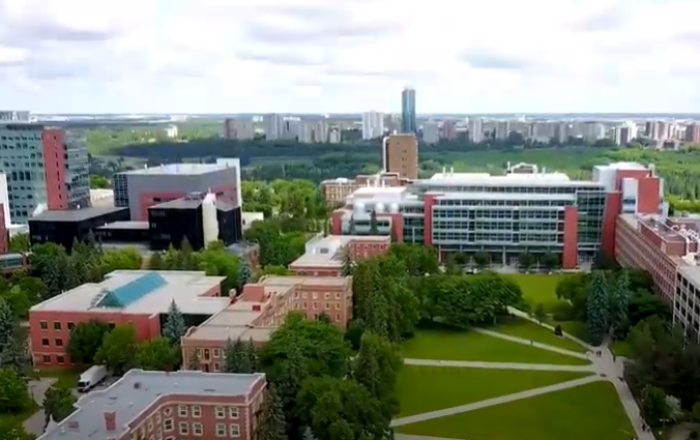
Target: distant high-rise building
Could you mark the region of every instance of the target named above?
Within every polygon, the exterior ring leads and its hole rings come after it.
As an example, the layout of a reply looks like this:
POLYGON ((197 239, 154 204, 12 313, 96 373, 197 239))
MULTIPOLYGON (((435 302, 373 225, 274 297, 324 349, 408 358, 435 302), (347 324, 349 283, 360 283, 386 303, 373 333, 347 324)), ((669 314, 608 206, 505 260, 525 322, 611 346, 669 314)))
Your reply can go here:
POLYGON ((418 148, 415 134, 409 133, 402 133, 404 134, 391 135, 384 138, 382 148, 383 167, 384 171, 389 172, 398 173, 400 177, 404 177, 410 179, 416 179, 418 174, 418 148))
POLYGON ((632 122, 627 121, 622 125, 615 128, 615 143, 618 145, 627 145, 633 140, 637 138, 637 126, 632 122))
POLYGON ((234 139, 239 140, 249 140, 255 138, 255 128, 252 119, 245 119, 241 118, 231 119, 230 118, 225 120, 224 125, 224 138, 230 140, 234 139))
POLYGON ((341 134, 339 130, 335 129, 333 129, 329 134, 329 142, 332 144, 336 144, 340 143, 341 139, 341 134))
POLYGON ((469 120, 469 139, 474 143, 479 143, 483 141, 483 127, 481 119, 474 118, 469 120))
POLYGON ((282 136, 282 128, 284 120, 282 116, 278 114, 268 114, 263 117, 264 130, 267 140, 279 140, 282 136))
POLYGON ((328 125, 325 120, 317 121, 314 131, 314 141, 320 143, 324 143, 329 142, 329 136, 328 125))
POLYGON ((373 111, 362 114, 362 136, 364 140, 367 140, 381 138, 384 134, 384 117, 383 113, 373 111))
POLYGON ((511 129, 510 125, 510 121, 499 121, 496 125, 495 139, 502 140, 507 139, 510 133, 511 129))
POLYGON ((18 111, 0 110, 0 122, 30 122, 30 111, 18 111))
POLYGON ((407 88, 402 91, 402 133, 417 133, 416 112, 416 93, 414 89, 407 88))
POLYGON ((439 130, 438 123, 434 121, 430 120, 425 122, 423 126, 423 142, 430 145, 433 144, 437 144, 439 141, 439 130))
POLYGON ((299 142, 306 143, 310 143, 314 142, 314 123, 311 121, 301 121, 300 125, 299 142))
POLYGON ((444 139, 450 141, 456 139, 457 134, 456 130, 455 121, 447 120, 443 122, 440 135, 444 139))
POLYGON ((693 143, 700 143, 700 123, 694 123, 687 126, 685 133, 685 141, 693 143))
POLYGON ((301 120, 296 117, 288 117, 283 119, 281 134, 280 132, 280 139, 291 140, 299 139, 301 135, 301 120))
MULTIPOLYGON (((605 138, 605 127, 602 123, 594 122, 586 122, 580 125, 580 134, 583 140, 587 142, 592 143, 605 138)), ((577 136, 579 133, 573 133, 572 136, 577 136)))

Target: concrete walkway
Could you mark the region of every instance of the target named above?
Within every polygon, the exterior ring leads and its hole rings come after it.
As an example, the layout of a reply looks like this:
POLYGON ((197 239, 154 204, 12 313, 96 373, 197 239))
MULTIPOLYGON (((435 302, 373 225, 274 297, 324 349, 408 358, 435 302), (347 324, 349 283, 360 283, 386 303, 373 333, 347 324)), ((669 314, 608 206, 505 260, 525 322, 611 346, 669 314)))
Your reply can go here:
MULTIPOLYGON (((555 327, 546 323, 540 322, 525 312, 518 309, 512 307, 508 307, 508 311, 515 316, 525 319, 543 327, 553 331, 555 330, 555 327)), ((578 338, 563 331, 563 336, 569 339, 590 350, 596 350, 593 346, 578 338)))
MULTIPOLYGON (((44 396, 46 392, 56 380, 52 378, 42 378, 38 380, 29 381, 28 388, 33 399, 40 407, 43 403, 44 396)), ((25 420, 22 424, 26 432, 38 436, 44 433, 45 419, 44 410, 41 408, 31 416, 25 420)))
POLYGON ((514 336, 508 335, 490 330, 474 328, 474 331, 494 337, 525 345, 533 346, 541 349, 550 351, 585 360, 589 360, 588 355, 549 345, 514 336))
POLYGON ((583 378, 574 380, 512 394, 484 400, 464 405, 400 418, 392 420, 391 425, 393 427, 401 426, 433 419, 467 412, 516 401, 571 388, 591 383, 602 380, 601 376, 590 376, 583 378))
POLYGON ((418 359, 408 358, 403 360, 405 365, 424 366, 450 367, 461 368, 494 369, 517 370, 542 371, 558 371, 581 372, 595 372, 594 365, 575 366, 573 365, 561 365, 541 364, 519 363, 489 362, 471 361, 438 360, 418 359))

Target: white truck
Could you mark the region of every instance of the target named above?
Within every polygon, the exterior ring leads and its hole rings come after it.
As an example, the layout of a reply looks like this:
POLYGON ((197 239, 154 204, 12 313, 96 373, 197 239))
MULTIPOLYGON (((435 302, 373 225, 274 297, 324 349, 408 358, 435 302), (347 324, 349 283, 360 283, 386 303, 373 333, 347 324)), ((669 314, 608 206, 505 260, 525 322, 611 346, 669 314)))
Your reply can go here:
POLYGON ((78 383, 77 390, 80 392, 87 392, 97 385, 102 381, 108 376, 108 371, 105 365, 94 365, 81 374, 78 383))

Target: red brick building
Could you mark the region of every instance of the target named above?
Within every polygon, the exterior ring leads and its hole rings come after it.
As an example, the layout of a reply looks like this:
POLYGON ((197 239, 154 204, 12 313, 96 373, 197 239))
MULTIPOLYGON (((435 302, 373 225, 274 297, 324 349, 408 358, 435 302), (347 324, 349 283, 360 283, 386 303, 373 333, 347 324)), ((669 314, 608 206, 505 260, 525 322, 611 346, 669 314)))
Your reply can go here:
POLYGON ((290 264, 289 269, 297 275, 316 276, 341 276, 346 251, 353 261, 387 253, 391 244, 390 236, 352 236, 332 235, 325 237, 320 236, 312 238, 306 245, 305 254, 290 264))
POLYGON ((225 277, 206 276, 204 272, 123 270, 111 272, 100 284, 87 283, 34 306, 29 310, 30 344, 34 365, 43 367, 50 366, 67 366, 71 364, 66 351, 70 336, 70 331, 76 324, 94 319, 100 320, 111 325, 130 324, 134 326, 138 341, 148 340, 161 335, 161 326, 173 301, 190 321, 201 322, 228 306, 228 297, 220 297, 221 283, 225 277))
POLYGON ((77 410, 44 434, 37 440, 134 440, 138 438, 157 440, 176 440, 189 439, 216 440, 220 439, 243 440, 252 440, 256 424, 256 413, 264 399, 266 382, 264 374, 208 374, 192 371, 180 371, 171 373, 137 370, 131 370, 107 389, 95 391, 83 396, 75 405, 77 410))
POLYGON ((267 276, 255 283, 246 284, 242 295, 234 299, 230 305, 199 326, 190 328, 181 343, 183 360, 187 365, 194 355, 198 356, 201 370, 217 372, 221 370, 223 363, 223 352, 228 340, 252 340, 259 344, 266 342, 272 333, 284 320, 290 311, 301 311, 310 319, 314 319, 323 313, 327 314, 331 321, 343 329, 352 317, 352 277, 322 276, 314 277, 292 276, 267 276))

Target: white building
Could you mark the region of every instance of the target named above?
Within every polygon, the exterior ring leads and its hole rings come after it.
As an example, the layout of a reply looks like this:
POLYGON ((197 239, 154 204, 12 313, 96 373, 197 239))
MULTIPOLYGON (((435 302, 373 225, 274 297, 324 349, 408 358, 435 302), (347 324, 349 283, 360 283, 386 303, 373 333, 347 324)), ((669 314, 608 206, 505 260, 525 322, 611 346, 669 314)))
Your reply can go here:
POLYGON ((237 119, 226 119, 224 127, 224 138, 242 140, 249 140, 255 138, 255 127, 252 119, 235 118, 237 119))
POLYGON ((636 139, 638 135, 637 125, 632 122, 628 121, 620 126, 615 128, 615 136, 614 140, 617 145, 625 145, 629 144, 632 140, 636 139))
POLYGON ((337 129, 333 129, 330 133, 329 138, 329 142, 333 144, 337 144, 341 142, 341 133, 337 129))
POLYGON ((314 138, 315 124, 310 121, 301 121, 301 125, 299 137, 299 142, 306 143, 310 143, 314 142, 314 138))
POLYGON ((178 137, 178 127, 175 125, 171 125, 167 127, 166 127, 164 131, 165 131, 165 135, 169 138, 173 139, 178 137))
POLYGON ((379 112, 372 111, 362 114, 362 127, 363 139, 366 140, 381 138, 384 134, 384 114, 379 112))
POLYGON ((508 138, 511 130, 510 121, 500 121, 496 123, 495 138, 499 140, 503 140, 508 138))
POLYGON ((290 140, 300 139, 301 135, 301 122, 300 118, 296 117, 287 117, 283 119, 282 128, 279 138, 283 139, 290 140))
POLYGON ((482 119, 475 119, 469 119, 469 139, 474 143, 479 143, 484 140, 483 131, 483 123, 482 119))
POLYGON ((316 123, 314 131, 314 141, 320 143, 325 143, 329 141, 329 129, 328 125, 326 121, 321 120, 316 123))
POLYGON ((594 122, 584 122, 580 127, 581 132, 581 136, 584 141, 592 143, 605 138, 605 127, 602 123, 594 122))
POLYGON ((30 122, 31 120, 30 111, 0 110, 0 121, 5 122, 30 122))
POLYGON ((266 140, 277 140, 281 138, 283 118, 280 114, 270 114, 264 115, 263 120, 264 129, 266 137, 266 140))
POLYGON ((431 120, 424 123, 423 128, 423 142, 430 145, 439 143, 439 130, 438 123, 431 120))

